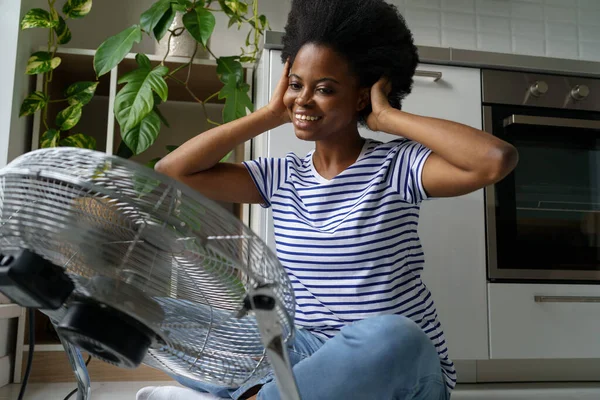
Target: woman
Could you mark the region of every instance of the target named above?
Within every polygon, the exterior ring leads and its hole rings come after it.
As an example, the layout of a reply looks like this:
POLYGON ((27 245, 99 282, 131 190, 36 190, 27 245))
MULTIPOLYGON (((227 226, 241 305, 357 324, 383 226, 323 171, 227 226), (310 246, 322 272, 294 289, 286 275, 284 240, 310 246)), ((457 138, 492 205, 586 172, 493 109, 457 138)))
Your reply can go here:
MULTIPOLYGON (((426 198, 463 195, 501 180, 516 166, 518 155, 512 146, 487 133, 453 122, 401 112, 401 100, 410 93, 418 56, 410 31, 395 7, 380 0, 294 0, 285 31, 283 57, 287 65, 270 103, 252 114, 194 137, 156 165, 156 169, 185 183, 210 198, 225 202, 260 203, 273 209, 278 256, 293 282, 297 303, 296 324, 299 330, 290 354, 302 399, 448 399, 457 379, 431 297, 420 276, 424 260, 417 233, 419 203, 426 198), (291 122, 298 138, 315 142, 315 150, 304 157, 292 154, 280 159, 261 159, 240 164, 218 163, 232 149, 266 131, 291 122), (381 143, 360 137, 358 125, 399 136, 396 141, 381 143)), ((220 396, 266 400, 279 399, 275 383, 268 377, 240 388, 220 388, 189 382, 183 383, 220 396)))

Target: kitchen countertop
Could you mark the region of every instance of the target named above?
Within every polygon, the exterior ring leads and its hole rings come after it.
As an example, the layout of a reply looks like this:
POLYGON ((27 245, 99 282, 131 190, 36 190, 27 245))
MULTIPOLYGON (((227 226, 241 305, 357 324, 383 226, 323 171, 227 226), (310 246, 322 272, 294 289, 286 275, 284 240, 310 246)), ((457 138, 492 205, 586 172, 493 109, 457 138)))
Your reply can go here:
MULTIPOLYGON (((431 64, 466 66, 468 67, 485 68, 567 75, 572 75, 592 77, 600 77, 600 62, 522 55, 471 50, 425 46, 417 46, 421 62, 431 64)), ((266 49, 282 49, 283 32, 273 31, 266 31, 264 39, 266 49)))

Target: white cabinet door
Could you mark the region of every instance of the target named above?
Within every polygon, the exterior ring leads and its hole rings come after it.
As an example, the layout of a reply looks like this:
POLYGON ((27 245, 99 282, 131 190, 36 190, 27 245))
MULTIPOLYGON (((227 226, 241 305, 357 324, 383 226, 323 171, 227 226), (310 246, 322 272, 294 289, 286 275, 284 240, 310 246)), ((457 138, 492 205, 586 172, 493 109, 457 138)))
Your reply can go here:
POLYGON ((489 284, 490 324, 490 354, 492 359, 575 359, 600 358, 600 341, 598 333, 600 329, 600 286, 596 285, 517 284, 489 284))
MULTIPOLYGON (((432 293, 440 320, 445 330, 450 356, 454 359, 488 359, 488 347, 486 277, 485 222, 484 195, 483 189, 468 195, 454 198, 424 200, 421 210, 419 230, 425 255, 424 281, 432 293)), ((413 91, 406 99, 403 108, 406 112, 450 120, 482 129, 480 70, 469 68, 429 65, 420 65, 417 70, 441 72, 443 77, 437 81, 426 77, 416 76, 413 91)))

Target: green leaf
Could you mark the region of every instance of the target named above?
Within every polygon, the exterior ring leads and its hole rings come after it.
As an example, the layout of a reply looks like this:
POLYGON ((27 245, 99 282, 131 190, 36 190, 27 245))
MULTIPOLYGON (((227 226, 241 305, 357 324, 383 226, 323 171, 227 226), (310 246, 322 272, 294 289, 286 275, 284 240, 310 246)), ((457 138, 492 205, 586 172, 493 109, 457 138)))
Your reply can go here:
POLYGON ((121 141, 116 154, 119 158, 120 157, 127 159, 131 158, 133 156, 133 152, 129 149, 124 141, 121 141))
POLYGON ((234 75, 230 75, 229 80, 221 90, 219 93, 219 99, 226 99, 225 106, 223 112, 223 122, 227 123, 247 115, 246 109, 253 111, 253 105, 251 100, 248 95, 248 92, 250 88, 248 84, 243 83, 242 85, 238 85, 234 75))
POLYGON ((236 13, 230 8, 225 0, 218 0, 219 6, 220 4, 221 9, 226 15, 230 16, 236 13))
POLYGON ((160 119, 156 113, 150 112, 141 122, 140 124, 122 134, 122 139, 130 150, 136 155, 140 154, 146 150, 155 142, 160 130, 160 119))
POLYGON ((216 23, 214 15, 209 11, 203 8, 197 8, 190 11, 184 15, 183 20, 184 26, 190 33, 194 39, 206 47, 208 40, 212 34, 216 23))
POLYGON ((80 133, 72 135, 65 138, 60 141, 60 146, 81 148, 95 150, 97 145, 96 139, 90 136, 80 133))
POLYGON ((159 21, 153 29, 154 35, 158 42, 165 36, 175 17, 177 9, 174 7, 178 6, 175 4, 171 4, 171 6, 159 21))
POLYGON ((177 149, 180 146, 176 145, 167 145, 166 148, 167 152, 170 153, 177 149))
POLYGON ((238 0, 225 0, 225 3, 230 10, 239 15, 243 15, 247 14, 248 10, 248 5, 245 3, 238 0))
POLYGON ((266 29, 269 25, 267 18, 265 15, 260 15, 259 18, 259 20, 261 24, 262 29, 266 29))
POLYGON ((221 159, 220 162, 226 162, 232 155, 234 151, 232 150, 221 159))
POLYGON ((66 44, 71 41, 72 36, 71 32, 67 25, 65 20, 61 17, 59 15, 57 26, 54 27, 57 36, 57 40, 58 44, 66 44))
POLYGON ((56 124, 60 130, 64 131, 72 129, 79 121, 82 115, 82 109, 83 105, 79 103, 76 103, 59 112, 56 118, 56 124))
POLYGON ((49 99, 42 91, 36 91, 26 97, 21 106, 19 117, 30 115, 41 109, 45 107, 49 99))
POLYGON ((157 0, 148 10, 141 14, 140 21, 140 26, 146 33, 151 34, 159 22, 163 17, 171 8, 171 0, 157 0))
POLYGON ((49 129, 48 131, 44 132, 41 138, 40 143, 40 148, 48 148, 57 147, 60 137, 60 131, 53 129, 49 129))
POLYGON ((170 128, 170 125, 168 121, 157 106, 155 105, 153 111, 157 114, 161 121, 164 125, 170 128))
POLYGON ((139 25, 134 25, 116 35, 109 38, 99 46, 94 57, 94 68, 98 77, 103 75, 113 69, 116 65, 120 63, 127 54, 132 48, 134 43, 139 43, 142 38, 142 33, 139 25))
POLYGON ((238 85, 244 82, 244 75, 243 68, 242 64, 238 61, 239 57, 237 56, 231 56, 229 57, 221 57, 217 59, 217 73, 221 81, 225 84, 229 82, 232 76, 234 76, 235 81, 238 85))
MULTIPOLYGON (((116 97, 115 102, 115 114, 120 125, 123 131, 128 131, 139 124, 147 115, 153 111, 154 103, 153 92, 157 93, 163 101, 167 101, 168 91, 168 87, 163 77, 168 73, 168 68, 160 65, 151 70, 145 63, 143 56, 139 68, 124 75, 119 79, 119 83, 128 83, 121 90, 116 97)), ((157 117, 160 123, 160 118, 157 117)))
POLYGON ((150 168, 154 169, 155 165, 162 159, 159 157, 151 160, 147 163, 145 165, 150 168))
MULTIPOLYGON (((138 53, 135 58, 136 62, 140 68, 146 69, 150 70, 152 67, 151 62, 148 56, 142 53, 138 53)), ((117 83, 122 83, 127 82, 122 79, 117 83)))
MULTIPOLYGON (((192 1, 186 0, 170 0, 173 2, 171 3, 176 3, 181 5, 187 8, 191 8, 193 4, 192 1)), ((198 0, 196 4, 202 7, 205 5, 204 0, 198 0)))
POLYGON ((134 189, 138 194, 139 197, 142 197, 152 192, 161 185, 161 180, 154 179, 144 176, 134 175, 133 177, 134 189))
POLYGON ((153 93, 154 105, 154 109, 153 107, 154 112, 158 115, 161 120, 161 121, 165 126, 170 127, 169 123, 160 110, 158 106, 162 103, 162 100, 160 96, 155 92, 153 93))
POLYGON ((77 82, 69 86, 66 91, 65 94, 70 105, 80 104, 84 105, 89 103, 93 97, 99 82, 97 81, 95 82, 77 82))
POLYGON ((92 0, 68 0, 63 7, 63 12, 67 17, 72 19, 81 18, 87 15, 91 11, 92 5, 92 0))
POLYGON ((57 22, 53 20, 49 12, 43 9, 38 8, 34 8, 27 12, 23 18, 21 22, 21 28, 22 30, 39 27, 42 28, 51 28, 55 26, 57 22))
POLYGON ((48 72, 56 68, 60 65, 61 61, 61 57, 52 57, 52 53, 48 52, 41 51, 33 53, 28 62, 26 69, 26 74, 31 75, 48 72))

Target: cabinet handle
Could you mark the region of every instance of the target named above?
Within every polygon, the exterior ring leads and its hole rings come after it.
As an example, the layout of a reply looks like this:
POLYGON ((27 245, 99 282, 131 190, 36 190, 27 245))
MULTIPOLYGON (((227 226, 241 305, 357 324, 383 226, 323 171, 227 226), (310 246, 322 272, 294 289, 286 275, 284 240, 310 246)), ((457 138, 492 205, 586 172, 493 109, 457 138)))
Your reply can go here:
POLYGON ((600 296, 534 296, 534 301, 537 303, 600 303, 600 296))
POLYGON ((579 128, 600 130, 600 121, 594 120, 575 119, 567 118, 546 117, 523 115, 512 115, 504 119, 503 126, 506 127, 516 124, 527 125, 550 126, 555 127, 579 128))
POLYGON ((433 81, 436 82, 442 78, 442 72, 437 71, 421 70, 416 70, 415 72, 415 76, 417 76, 433 78, 433 81))

